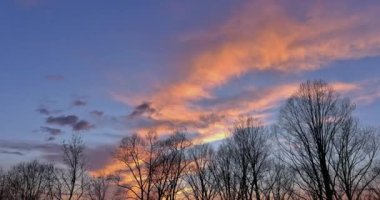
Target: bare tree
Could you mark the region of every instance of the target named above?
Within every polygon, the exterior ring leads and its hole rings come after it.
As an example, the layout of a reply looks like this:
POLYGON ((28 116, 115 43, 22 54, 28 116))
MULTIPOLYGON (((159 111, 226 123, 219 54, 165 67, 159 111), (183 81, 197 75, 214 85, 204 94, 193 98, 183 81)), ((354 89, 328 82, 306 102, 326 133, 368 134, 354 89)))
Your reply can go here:
POLYGON ((226 141, 220 145, 217 152, 212 164, 212 173, 214 177, 216 189, 218 193, 219 199, 224 200, 237 199, 238 195, 238 190, 239 180, 237 175, 239 170, 237 165, 234 160, 234 156, 233 150, 230 146, 228 141, 226 141))
POLYGON ((72 135, 71 139, 68 142, 64 141, 62 146, 63 154, 63 158, 64 168, 55 170, 55 175, 50 186, 50 192, 52 197, 59 200, 67 199, 68 200, 77 200, 82 199, 85 189, 87 185, 88 177, 86 173, 84 152, 85 146, 80 136, 78 135, 72 135))
POLYGON ((37 200, 43 198, 46 193, 47 189, 47 184, 49 172, 52 168, 52 166, 47 164, 42 164, 35 160, 35 161, 21 163, 13 167, 8 173, 6 181, 8 186, 6 191, 8 194, 6 198, 8 199, 21 200, 37 200))
POLYGON ((193 147, 189 150, 190 163, 188 167, 187 174, 185 179, 191 191, 186 195, 188 199, 203 200, 211 200, 215 199, 217 195, 217 191, 215 185, 215 178, 213 175, 213 167, 212 165, 214 157, 214 152, 211 147, 207 144, 198 145, 193 147))
POLYGON ((281 110, 279 120, 283 133, 279 139, 279 143, 286 157, 286 159, 302 181, 300 188, 305 190, 314 199, 321 199, 332 200, 336 194, 335 189, 335 183, 333 170, 331 169, 330 162, 334 155, 334 142, 335 138, 351 117, 354 106, 346 99, 341 98, 329 85, 322 81, 309 82, 302 83, 298 91, 287 101, 285 106, 281 110))
POLYGON ((158 152, 157 137, 154 132, 150 132, 143 138, 137 135, 136 134, 128 137, 123 138, 115 154, 115 158, 121 162, 125 167, 125 169, 121 170, 116 177, 118 186, 126 189, 130 199, 148 200, 153 198, 153 173, 156 172, 154 168, 158 158, 158 152), (122 176, 128 177, 128 180, 124 181, 122 176))
POLYGON ((255 199, 259 200, 264 198, 264 191, 268 185, 266 185, 265 174, 269 172, 270 162, 270 150, 269 135, 266 129, 258 119, 250 117, 245 118, 241 118, 235 125, 231 132, 231 137, 226 139, 226 142, 222 145, 219 148, 215 162, 214 175, 217 180, 219 196, 223 199, 239 199, 246 200, 255 199))
POLYGON ((180 132, 176 132, 165 139, 158 142, 159 150, 160 153, 157 156, 158 160, 154 163, 155 173, 153 173, 153 180, 158 200, 162 199, 173 200, 177 197, 177 195, 183 188, 182 179, 186 168, 188 164, 186 153, 187 148, 191 145, 190 141, 186 139, 185 133, 180 132))
POLYGON ((375 178, 379 176, 380 171, 376 169, 375 162, 377 158, 379 150, 379 146, 378 140, 373 129, 365 129, 360 127, 357 120, 351 119, 352 120, 347 120, 343 127, 341 132, 337 135, 334 144, 334 158, 332 161, 332 165, 336 175, 338 193, 341 198, 349 200, 358 200, 369 187, 369 185, 373 182, 375 178))
POLYGON ((262 199, 263 192, 265 188, 264 180, 265 174, 269 172, 270 152, 269 135, 261 121, 255 118, 249 117, 240 119, 236 124, 232 132, 232 140, 231 144, 234 151, 234 157, 240 169, 239 178, 239 199, 254 199, 258 200, 262 199))

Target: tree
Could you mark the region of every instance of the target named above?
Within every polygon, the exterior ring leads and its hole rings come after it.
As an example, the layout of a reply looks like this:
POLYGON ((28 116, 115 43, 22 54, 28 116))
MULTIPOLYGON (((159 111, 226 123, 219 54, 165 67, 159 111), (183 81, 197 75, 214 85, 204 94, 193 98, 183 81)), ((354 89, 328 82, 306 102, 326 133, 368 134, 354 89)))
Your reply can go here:
POLYGON ((51 180, 50 189, 51 196, 59 200, 67 199, 68 200, 77 200, 82 199, 84 193, 88 183, 88 177, 86 173, 85 161, 84 152, 85 146, 80 136, 78 135, 72 135, 71 139, 68 142, 64 141, 62 145, 63 157, 64 168, 60 169, 56 169, 54 172, 54 178, 51 180))
POLYGON ((131 198, 144 200, 155 199, 175 199, 182 186, 181 182, 184 171, 187 165, 186 153, 186 149, 190 146, 190 142, 186 138, 184 134, 178 132, 171 135, 166 139, 159 140, 154 132, 149 132, 144 138, 137 135, 134 135, 124 138, 118 148, 115 156, 126 168, 119 173, 130 178, 131 179, 123 183, 119 174, 117 177, 117 185, 127 190, 131 198))
POLYGON ((299 186, 314 199, 325 199, 329 200, 345 198, 350 199, 359 199, 363 192, 378 174, 372 170, 374 161, 378 151, 377 140, 373 132, 359 128, 357 123, 352 116, 352 112, 356 106, 347 99, 343 98, 337 93, 326 83, 322 81, 309 81, 301 84, 299 89, 292 97, 288 99, 285 105, 280 111, 279 124, 282 130, 278 141, 283 153, 284 159, 297 174, 301 181, 299 186))
POLYGON ((46 164, 42 164, 35 160, 34 161, 21 163, 11 168, 6 177, 7 185, 7 191, 3 191, 9 194, 5 195, 7 199, 22 200, 37 200, 42 198, 46 194, 47 188, 48 177, 51 173, 49 172, 53 169, 52 165, 46 164))
POLYGON ((361 128, 357 120, 352 119, 346 121, 341 131, 337 136, 334 142, 334 158, 332 161, 332 165, 336 176, 338 191, 340 192, 340 196, 348 200, 360 199, 364 191, 369 189, 370 184, 378 177, 380 172, 376 167, 376 161, 379 151, 379 143, 377 138, 373 129, 361 128))
POLYGON ((283 147, 284 153, 293 168, 298 174, 303 182, 302 188, 306 190, 311 195, 313 199, 323 199, 332 200, 335 194, 335 184, 331 168, 329 164, 333 154, 334 137, 340 132, 349 118, 354 107, 348 100, 341 98, 329 85, 322 81, 309 82, 302 83, 298 91, 287 101, 285 106, 281 109, 280 116, 280 125, 284 133, 282 139, 286 145, 280 144, 283 147))
POLYGON ((207 143, 206 144, 198 145, 191 148, 188 153, 189 157, 190 163, 187 170, 186 178, 186 182, 189 187, 191 191, 190 194, 186 195, 188 199, 203 200, 211 200, 215 199, 217 195, 217 191, 215 185, 215 178, 213 174, 213 166, 214 152, 207 143))
POLYGON ((180 132, 176 132, 165 139, 158 142, 159 150, 160 153, 157 156, 156 162, 154 163, 155 173, 153 173, 153 181, 157 195, 158 200, 164 199, 169 200, 174 200, 179 192, 181 191, 183 186, 182 181, 183 176, 188 164, 188 160, 186 156, 186 152, 188 148, 192 144, 187 139, 184 133, 180 132))
POLYGON ((238 189, 239 179, 237 175, 239 171, 239 167, 237 165, 234 160, 234 156, 233 150, 231 146, 226 140, 224 143, 220 145, 217 152, 212 164, 212 171, 215 181, 216 189, 221 200, 237 199, 238 195, 238 189))
POLYGON ((258 200, 262 199, 266 188, 265 174, 269 172, 270 162, 270 150, 269 135, 261 121, 255 118, 249 117, 245 118, 242 118, 236 123, 231 132, 231 137, 226 139, 226 142, 220 146, 215 163, 215 177, 217 178, 218 190, 222 199, 238 199, 247 200, 254 199, 258 200))
POLYGON ((159 152, 158 150, 157 137, 154 132, 150 132, 143 138, 136 134, 123 138, 115 154, 115 158, 122 163, 125 167, 116 177, 118 186, 126 189, 130 199, 148 200, 153 198, 153 174, 155 171, 155 164, 157 161, 159 152), (124 175, 124 177, 128 177, 129 180, 123 182, 121 175, 124 175))
POLYGON ((249 117, 241 119, 236 123, 232 133, 232 139, 231 143, 233 150, 235 159, 240 168, 239 179, 239 199, 253 199, 260 200, 265 186, 264 182, 265 173, 269 173, 270 152, 269 135, 261 121, 256 118, 249 117))

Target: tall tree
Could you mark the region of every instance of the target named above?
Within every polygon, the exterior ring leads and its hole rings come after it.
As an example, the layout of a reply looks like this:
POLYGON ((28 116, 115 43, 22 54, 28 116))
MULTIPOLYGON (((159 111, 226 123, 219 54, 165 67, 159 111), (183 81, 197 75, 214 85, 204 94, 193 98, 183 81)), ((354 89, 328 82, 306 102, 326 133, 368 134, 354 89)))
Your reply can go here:
POLYGON ((330 165, 334 155, 334 141, 336 137, 342 130, 350 119, 354 106, 349 100, 342 98, 326 83, 322 81, 309 81, 301 84, 299 90, 288 99, 285 105, 281 110, 279 119, 279 123, 283 133, 279 143, 289 164, 299 176, 302 181, 301 187, 309 193, 313 199, 323 199, 332 200, 336 194, 335 185, 334 172, 330 165))

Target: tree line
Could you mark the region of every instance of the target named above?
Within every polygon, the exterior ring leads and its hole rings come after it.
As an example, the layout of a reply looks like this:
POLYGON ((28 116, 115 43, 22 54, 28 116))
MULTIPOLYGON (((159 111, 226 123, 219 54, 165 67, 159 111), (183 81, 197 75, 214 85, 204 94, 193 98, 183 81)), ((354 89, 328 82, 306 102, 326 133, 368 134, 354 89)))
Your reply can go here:
POLYGON ((89 199, 94 200, 119 199, 162 200, 188 199, 193 200, 362 200, 373 200, 380 199, 380 181, 379 140, 377 130, 363 126, 359 120, 352 115, 356 107, 349 99, 341 97, 331 86, 322 81, 309 81, 301 84, 298 90, 282 105, 277 123, 268 127, 256 117, 239 117, 221 144, 193 144, 184 131, 177 131, 165 137, 158 137, 154 130, 143 135, 136 134, 123 138, 113 154, 115 159, 123 168, 110 176, 91 176, 86 169, 86 160, 84 154, 84 145, 79 136, 74 136, 70 141, 62 143, 63 165, 46 164, 36 161, 21 163, 6 171, 0 171, 0 199, 15 200, 67 200, 89 199))

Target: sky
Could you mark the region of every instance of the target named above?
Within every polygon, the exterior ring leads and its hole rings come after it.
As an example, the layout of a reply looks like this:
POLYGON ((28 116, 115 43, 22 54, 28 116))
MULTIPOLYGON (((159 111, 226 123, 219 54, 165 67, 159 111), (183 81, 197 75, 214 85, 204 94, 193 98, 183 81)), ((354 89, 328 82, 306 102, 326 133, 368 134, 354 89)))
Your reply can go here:
POLYGON ((77 1, 71 0, 2 0, 0 4, 0 151, 1 167, 6 168, 18 162, 36 159, 55 161, 60 159, 60 144, 74 134, 81 134, 87 147, 87 154, 91 171, 110 171, 117 168, 112 160, 112 152, 123 137, 136 133, 141 134, 154 130, 162 137, 176 130, 185 130, 194 143, 211 142, 223 139, 234 121, 240 116, 256 116, 269 125, 276 122, 278 111, 284 101, 296 91, 300 83, 307 80, 323 79, 344 97, 349 97, 357 106, 355 114, 365 125, 379 127, 380 95, 380 4, 378 0, 346 1, 260 0, 250 1, 237 0, 201 1, 136 1, 116 0, 112 1, 90 0, 77 1))

